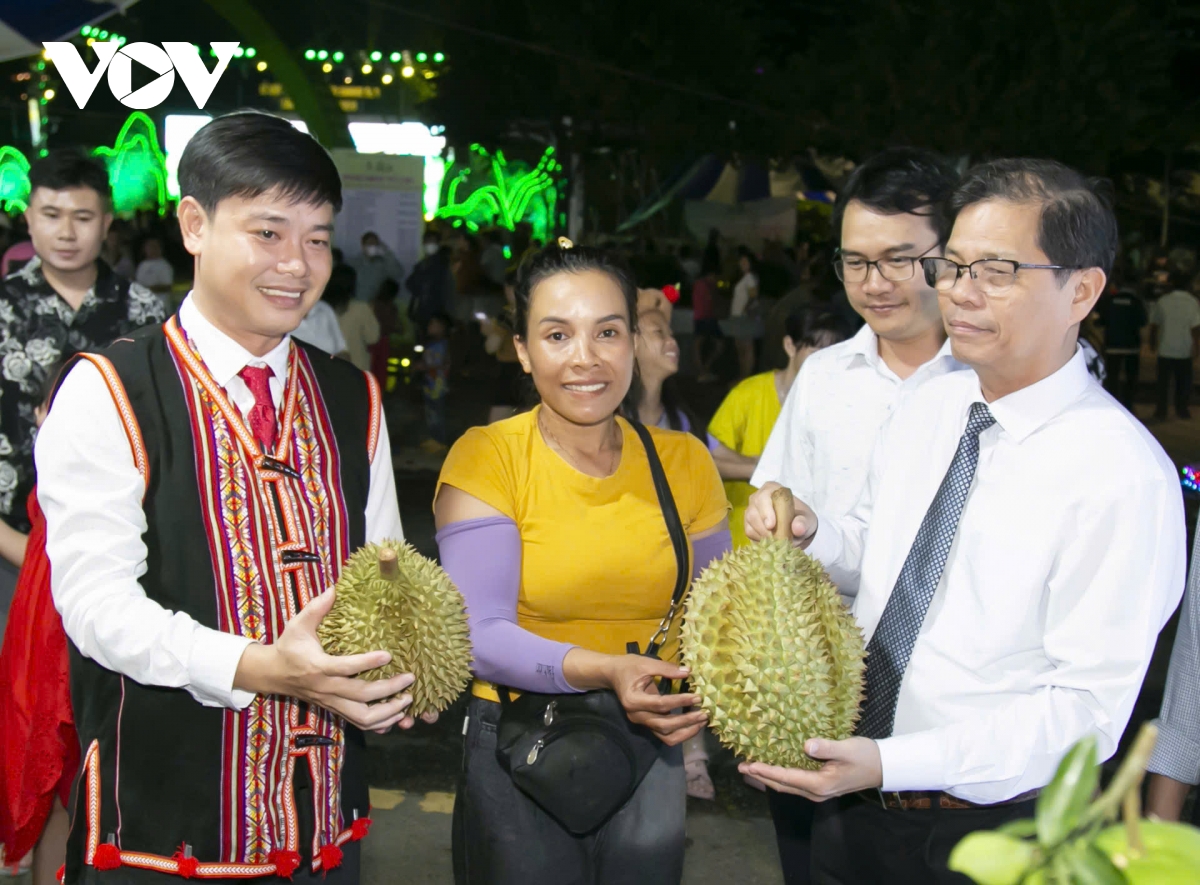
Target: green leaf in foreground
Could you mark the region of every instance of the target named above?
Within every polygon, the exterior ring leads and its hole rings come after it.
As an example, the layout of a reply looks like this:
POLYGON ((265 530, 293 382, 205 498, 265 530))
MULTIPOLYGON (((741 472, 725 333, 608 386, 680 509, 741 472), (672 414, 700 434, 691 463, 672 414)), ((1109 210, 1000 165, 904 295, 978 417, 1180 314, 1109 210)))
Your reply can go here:
POLYGON ((1036 828, 1039 843, 1044 847, 1050 847, 1063 840, 1075 828, 1093 796, 1098 783, 1097 746, 1095 737, 1089 735, 1074 746, 1062 760, 1054 778, 1039 795, 1036 808, 1036 828))
POLYGON ((949 869, 969 876, 981 885, 1018 885, 1026 871, 1033 862, 1036 854, 1036 848, 1033 844, 999 832, 979 831, 969 835, 954 848, 949 859, 949 869))
POLYGON ((1102 831, 1095 840, 1096 846, 1106 854, 1132 885, 1193 885, 1200 880, 1200 830, 1183 824, 1148 820, 1139 821, 1142 851, 1134 850, 1128 843, 1128 829, 1123 825, 1115 825, 1102 831))

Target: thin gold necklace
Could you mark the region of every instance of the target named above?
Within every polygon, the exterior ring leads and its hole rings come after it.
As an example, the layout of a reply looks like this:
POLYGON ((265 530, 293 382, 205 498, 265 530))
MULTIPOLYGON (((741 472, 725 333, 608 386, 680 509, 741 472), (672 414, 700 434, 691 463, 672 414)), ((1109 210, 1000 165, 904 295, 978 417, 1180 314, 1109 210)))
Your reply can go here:
MULTIPOLYGON (((570 451, 564 446, 547 426, 542 416, 542 410, 538 411, 538 425, 541 431, 574 468, 585 475, 592 475, 582 468, 570 451)), ((614 449, 610 454, 610 461, 605 476, 600 478, 607 478, 616 471, 618 451, 614 449)))

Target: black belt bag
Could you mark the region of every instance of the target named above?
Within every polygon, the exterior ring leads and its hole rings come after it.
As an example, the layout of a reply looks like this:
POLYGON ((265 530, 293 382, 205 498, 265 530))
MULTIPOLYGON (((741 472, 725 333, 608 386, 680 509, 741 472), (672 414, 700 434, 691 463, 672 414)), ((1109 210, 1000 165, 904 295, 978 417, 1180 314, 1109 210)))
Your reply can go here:
MULTIPOLYGON (((626 804, 657 759, 662 744, 650 730, 630 722, 614 691, 607 690, 570 694, 523 694, 513 699, 508 688, 497 687, 502 708, 497 730, 497 757, 500 765, 510 774, 516 786, 573 835, 585 835, 598 829, 626 804)), ((656 658, 679 611, 690 577, 688 542, 662 466, 649 433, 639 422, 630 422, 645 447, 658 498, 677 559, 677 579, 670 607, 644 653, 635 641, 628 643, 627 652, 656 658)), ((668 680, 659 685, 664 695, 672 689, 668 680)))

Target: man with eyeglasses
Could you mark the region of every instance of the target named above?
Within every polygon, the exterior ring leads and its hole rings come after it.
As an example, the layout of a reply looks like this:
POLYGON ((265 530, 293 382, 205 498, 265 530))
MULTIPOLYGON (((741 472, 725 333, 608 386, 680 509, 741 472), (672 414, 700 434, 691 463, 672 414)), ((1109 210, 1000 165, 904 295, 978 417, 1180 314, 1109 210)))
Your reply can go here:
MULTIPOLYGON (((821 512, 840 517, 851 509, 861 494, 875 435, 903 394, 942 374, 964 368, 950 354, 934 290, 925 281, 918 259, 940 254, 951 229, 946 204, 959 176, 946 160, 929 151, 905 148, 885 151, 860 165, 846 183, 834 207, 833 228, 841 243, 833 265, 853 308, 867 323, 852 339, 819 351, 806 359, 787 397, 751 480, 754 487, 784 485, 821 512)), ((771 792, 769 797, 786 884, 809 883, 811 824, 816 805, 803 797, 771 792)), ((847 600, 854 595, 858 577, 841 572, 834 577, 847 600)))
MULTIPOLYGON (((1096 183, 1055 162, 1001 159, 969 171, 950 202, 956 218, 944 255, 922 258, 925 279, 936 289, 954 355, 974 370, 936 377, 904 399, 878 437, 863 495, 848 517, 830 517, 798 500, 793 531, 800 545, 829 568, 861 576, 853 610, 868 643, 865 696, 856 736, 840 741, 809 739, 805 751, 826 764, 815 772, 743 764, 743 771, 776 788, 823 801, 814 826, 814 882, 968 882, 946 868, 950 851, 970 832, 1033 816, 1036 798, 1071 745, 1088 734, 1097 737, 1101 760, 1112 756, 1130 716, 1160 629, 1179 601, 1184 584, 1185 532, 1182 496, 1174 467, 1154 438, 1087 373, 1077 333, 1102 291, 1118 245, 1115 216, 1096 183)), ((752 500, 746 519, 749 537, 762 537, 775 527, 770 505, 752 500)))

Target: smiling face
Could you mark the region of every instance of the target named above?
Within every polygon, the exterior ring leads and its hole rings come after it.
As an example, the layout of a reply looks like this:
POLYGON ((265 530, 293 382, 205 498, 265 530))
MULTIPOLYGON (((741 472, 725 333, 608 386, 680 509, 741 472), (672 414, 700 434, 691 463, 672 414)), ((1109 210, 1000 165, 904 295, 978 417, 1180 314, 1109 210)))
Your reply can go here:
POLYGON ((270 191, 253 198, 228 197, 209 215, 192 196, 180 201, 179 218, 185 246, 196 258, 193 296, 198 307, 212 323, 252 353, 263 356, 296 328, 319 298, 332 272, 331 236, 334 212, 332 205, 291 202, 270 191))
POLYGON ((113 219, 103 198, 93 188, 81 186, 56 190, 41 186, 32 193, 25 215, 34 249, 44 265, 60 273, 73 273, 89 267, 97 260, 113 219))
POLYGON ((527 333, 516 340, 518 357, 525 371, 531 375, 544 406, 571 423, 587 427, 611 419, 629 390, 634 372, 634 346, 627 300, 616 280, 600 270, 575 273, 559 272, 541 281, 530 292, 527 333))
POLYGON ((661 311, 652 310, 639 314, 637 341, 637 362, 642 378, 648 381, 660 382, 676 374, 679 369, 680 350, 677 342, 672 333, 669 321, 661 311))
MULTIPOLYGON (((1089 314, 1105 285, 1105 274, 1098 268, 1072 272, 1061 284, 1052 270, 1021 269, 1010 289, 993 295, 984 295, 966 272, 950 290, 940 293, 941 308, 954 356, 977 371, 986 392, 1002 395, 1032 384, 1057 370, 1074 354, 1080 322, 1089 314)), ((1053 264, 1037 243, 1041 214, 1041 204, 993 199, 969 205, 959 213, 946 248, 946 257, 962 265, 986 258, 997 258, 1032 264, 1053 264)))
MULTIPOLYGON (((844 283, 846 294, 853 308, 880 338, 895 341, 907 341, 924 335, 940 322, 937 293, 926 284, 920 266, 915 265, 911 279, 896 282, 884 279, 876 267, 870 267, 865 281, 844 283)), ((843 257, 872 261, 941 254, 937 247, 938 237, 928 218, 910 213, 887 214, 875 211, 859 201, 850 201, 843 215, 841 237, 841 253, 843 257)))

